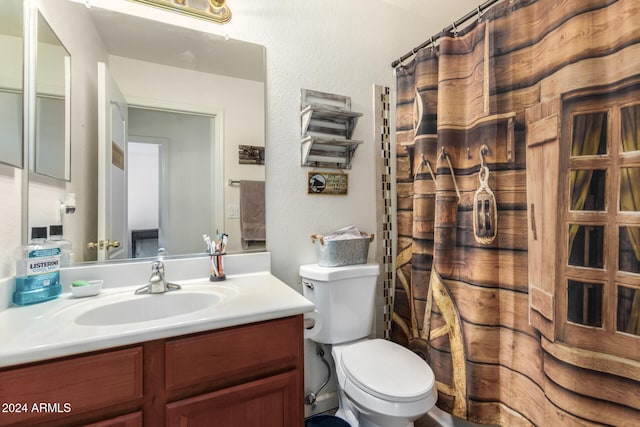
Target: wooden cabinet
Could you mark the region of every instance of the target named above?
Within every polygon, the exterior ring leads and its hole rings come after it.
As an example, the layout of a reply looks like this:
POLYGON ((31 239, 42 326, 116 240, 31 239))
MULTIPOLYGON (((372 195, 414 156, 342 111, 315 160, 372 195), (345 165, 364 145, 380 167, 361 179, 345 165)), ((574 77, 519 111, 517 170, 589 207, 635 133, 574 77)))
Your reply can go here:
POLYGON ((0 402, 24 405, 8 407, 0 415, 0 426, 88 426, 93 427, 184 426, 265 427, 297 427, 303 424, 303 336, 302 315, 168 339, 156 340, 122 348, 8 368, 0 370, 0 402))

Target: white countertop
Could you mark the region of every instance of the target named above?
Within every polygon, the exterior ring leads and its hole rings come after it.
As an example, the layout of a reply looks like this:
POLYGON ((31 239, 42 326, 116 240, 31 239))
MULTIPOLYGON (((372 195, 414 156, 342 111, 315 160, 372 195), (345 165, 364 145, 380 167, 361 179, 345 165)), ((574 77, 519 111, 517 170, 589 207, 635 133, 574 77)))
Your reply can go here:
MULTIPOLYGON (((176 316, 133 323, 93 326, 79 324, 75 321, 79 314, 91 309, 124 299, 128 299, 140 285, 120 287, 106 287, 97 297, 75 298, 69 293, 64 293, 55 300, 29 306, 8 308, 0 312, 0 367, 9 366, 147 341, 301 314, 315 310, 315 305, 286 284, 267 272, 231 275, 224 282, 209 282, 208 278, 176 281, 183 288, 170 293, 191 292, 213 292, 221 298, 220 302, 206 308, 176 316)), ((171 298, 168 294, 134 296, 131 298, 171 298)))

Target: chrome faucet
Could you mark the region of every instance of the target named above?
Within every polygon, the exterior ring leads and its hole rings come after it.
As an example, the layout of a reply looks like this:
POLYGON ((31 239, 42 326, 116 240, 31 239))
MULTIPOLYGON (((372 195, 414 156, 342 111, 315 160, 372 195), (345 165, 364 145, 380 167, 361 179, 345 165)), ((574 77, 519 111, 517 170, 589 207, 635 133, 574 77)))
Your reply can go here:
POLYGON ((136 290, 134 294, 158 294, 181 289, 180 285, 167 282, 164 277, 164 264, 160 259, 152 263, 151 267, 152 271, 149 279, 148 284, 136 290))

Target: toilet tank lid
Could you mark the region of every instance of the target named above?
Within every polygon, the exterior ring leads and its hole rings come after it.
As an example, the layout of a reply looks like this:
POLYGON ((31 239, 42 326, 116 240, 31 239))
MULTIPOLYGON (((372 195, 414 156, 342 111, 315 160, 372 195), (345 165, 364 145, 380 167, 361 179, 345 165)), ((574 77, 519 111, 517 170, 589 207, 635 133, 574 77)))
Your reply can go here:
POLYGON ((309 264, 300 266, 299 271, 300 276, 307 279, 323 281, 329 281, 352 278, 354 277, 375 276, 379 275, 379 265, 376 263, 371 263, 334 267, 323 267, 316 264, 309 264))

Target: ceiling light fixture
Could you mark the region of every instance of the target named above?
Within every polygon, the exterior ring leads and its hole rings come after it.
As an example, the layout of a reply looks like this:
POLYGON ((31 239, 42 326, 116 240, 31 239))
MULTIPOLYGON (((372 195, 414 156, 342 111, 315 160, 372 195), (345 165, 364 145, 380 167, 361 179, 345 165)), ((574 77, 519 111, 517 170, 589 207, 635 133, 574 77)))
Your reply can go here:
POLYGON ((161 8, 167 10, 208 20, 221 24, 225 24, 231 20, 231 12, 225 0, 129 0, 136 2, 145 4, 161 8))

